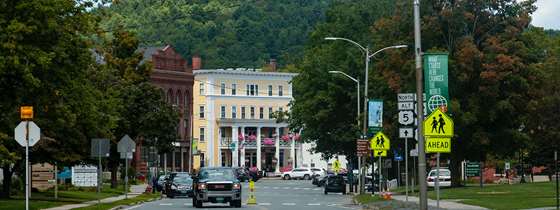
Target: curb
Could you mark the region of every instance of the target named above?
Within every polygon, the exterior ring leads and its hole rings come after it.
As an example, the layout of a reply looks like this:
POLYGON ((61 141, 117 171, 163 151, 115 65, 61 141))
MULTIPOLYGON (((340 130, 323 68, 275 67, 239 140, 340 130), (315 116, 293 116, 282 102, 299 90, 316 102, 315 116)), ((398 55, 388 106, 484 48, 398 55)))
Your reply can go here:
POLYGON ((151 202, 163 199, 160 197, 157 198, 155 198, 144 201, 140 201, 133 203, 135 204, 129 205, 120 205, 112 208, 109 210, 120 210, 136 206, 141 205, 147 202, 151 202))

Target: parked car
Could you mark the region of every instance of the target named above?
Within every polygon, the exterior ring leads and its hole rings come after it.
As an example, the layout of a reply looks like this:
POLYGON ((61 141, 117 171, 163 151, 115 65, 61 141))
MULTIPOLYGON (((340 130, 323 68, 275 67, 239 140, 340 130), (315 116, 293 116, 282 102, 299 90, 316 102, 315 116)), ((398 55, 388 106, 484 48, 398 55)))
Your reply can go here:
POLYGON ((312 177, 319 176, 322 174, 323 174, 323 170, 318 168, 311 168, 312 176, 312 177))
POLYGON ((324 194, 328 194, 330 192, 341 192, 342 194, 346 194, 346 183, 344 180, 343 176, 339 175, 329 175, 328 177, 327 175, 326 181, 324 187, 324 194))
POLYGON ((176 197, 177 196, 184 196, 191 197, 193 196, 193 192, 192 188, 193 182, 192 178, 189 176, 175 176, 171 181, 172 184, 169 186, 171 186, 167 193, 167 197, 172 198, 176 197))
POLYGON ((176 173, 172 173, 169 177, 165 189, 167 197, 172 198, 176 197, 177 196, 187 196, 191 197, 193 193, 192 190, 193 181, 189 173, 183 172, 178 172, 176 173))
MULTIPOLYGON (((442 168, 444 169, 439 169, 439 186, 442 187, 450 187, 451 185, 451 173, 449 169, 442 168)), ((437 175, 437 170, 434 169, 429 172, 427 176, 427 183, 428 187, 435 187, 435 182, 437 175)))
POLYGON ((245 168, 240 167, 236 167, 235 169, 234 167, 234 172, 236 176, 237 179, 241 182, 249 181, 252 178, 249 171, 245 168))
POLYGON ((258 181, 261 177, 262 179, 263 173, 263 172, 259 170, 259 169, 255 167, 252 167, 248 169, 250 177, 253 181, 258 181))
POLYGON ((293 179, 303 179, 310 180, 312 176, 313 173, 312 173, 311 169, 307 168, 297 168, 287 172, 283 172, 281 177, 284 179, 288 180, 293 179))
POLYGON ((312 184, 318 186, 322 186, 323 183, 321 183, 323 180, 327 175, 328 174, 326 170, 322 169, 321 172, 315 172, 315 173, 312 177, 312 184))
POLYGON ((165 194, 165 184, 166 180, 170 177, 167 175, 160 175, 157 181, 156 190, 159 192, 161 192, 165 194))
POLYGON ((194 177, 193 190, 194 188, 194 195, 192 200, 194 208, 202 208, 204 202, 219 203, 229 203, 230 206, 240 208, 241 206, 241 200, 242 190, 240 182, 235 176, 234 169, 229 167, 203 167, 194 177))

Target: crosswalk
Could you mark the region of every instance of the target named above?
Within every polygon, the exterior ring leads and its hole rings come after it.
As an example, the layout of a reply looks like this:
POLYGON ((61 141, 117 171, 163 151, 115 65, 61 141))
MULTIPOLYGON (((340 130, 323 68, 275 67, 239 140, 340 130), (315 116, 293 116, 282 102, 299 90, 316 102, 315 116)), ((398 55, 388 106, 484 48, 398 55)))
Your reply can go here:
POLYGON ((264 189, 281 190, 302 190, 315 191, 319 191, 323 190, 323 188, 317 187, 312 188, 300 187, 280 187, 262 186, 255 186, 256 191, 257 190, 260 189, 264 189))
MULTIPOLYGON (((326 204, 318 203, 296 203, 290 202, 276 203, 276 204, 264 202, 262 203, 258 203, 255 205, 260 206, 272 206, 276 205, 289 206, 330 206, 328 207, 337 206, 341 206, 346 204, 340 203, 324 203, 326 204)), ((192 203, 182 203, 184 204, 176 203, 159 203, 160 206, 170 206, 179 205, 188 206, 192 206, 192 203)), ((244 203, 243 205, 249 205, 245 203, 244 203)))

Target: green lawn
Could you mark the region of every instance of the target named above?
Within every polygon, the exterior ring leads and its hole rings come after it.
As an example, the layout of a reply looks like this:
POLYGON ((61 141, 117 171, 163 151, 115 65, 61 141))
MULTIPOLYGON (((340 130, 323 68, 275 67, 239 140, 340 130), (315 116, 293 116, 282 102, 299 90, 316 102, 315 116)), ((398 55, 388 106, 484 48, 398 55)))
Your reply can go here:
POLYGON ((354 196, 354 198, 357 202, 361 204, 365 204, 379 201, 383 201, 382 200, 379 196, 373 196, 370 194, 360 194, 362 195, 358 195, 354 196))
POLYGON ((139 202, 143 201, 143 202, 155 199, 160 197, 160 193, 156 193, 154 194, 143 194, 136 197, 118 201, 110 203, 100 204, 99 206, 95 205, 90 206, 81 208, 77 208, 76 210, 103 210, 110 209, 117 206, 122 205, 133 205, 139 202))
MULTIPOLYGON (((482 189, 477 185, 468 185, 467 187, 449 188, 443 188, 440 192, 440 198, 444 199, 461 200, 458 202, 494 209, 520 209, 544 207, 556 206, 555 193, 555 182, 547 182, 545 183, 531 183, 508 185, 485 185, 482 189)), ((433 188, 429 188, 428 196, 432 199, 437 198, 433 188)), ((400 188, 397 190, 402 194, 404 194, 404 190, 400 188)), ((418 196, 417 191, 416 193, 408 195, 418 196)))
MULTIPOLYGON (((94 188, 71 188, 67 190, 59 190, 58 195, 58 200, 54 200, 54 191, 50 190, 46 192, 36 192, 31 194, 30 203, 30 209, 40 209, 54 207, 62 205, 80 203, 87 201, 93 200, 97 199, 97 194, 94 188)), ((12 196, 12 199, 0 199, 0 210, 25 209, 25 191, 23 194, 19 194, 15 196, 12 196)), ((101 198, 111 197, 123 194, 122 187, 115 189, 111 189, 109 185, 104 185, 102 192, 99 196, 101 198)))

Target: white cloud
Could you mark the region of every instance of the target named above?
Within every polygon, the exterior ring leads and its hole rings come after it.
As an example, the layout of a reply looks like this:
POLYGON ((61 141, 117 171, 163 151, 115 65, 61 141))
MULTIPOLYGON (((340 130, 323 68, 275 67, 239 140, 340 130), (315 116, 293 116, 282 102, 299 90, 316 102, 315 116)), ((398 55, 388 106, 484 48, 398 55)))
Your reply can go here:
POLYGON ((536 5, 538 8, 532 17, 532 24, 536 26, 543 27, 546 29, 555 29, 560 30, 560 0, 537 0, 536 5))

